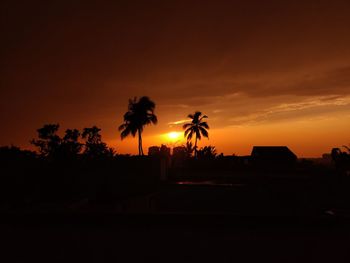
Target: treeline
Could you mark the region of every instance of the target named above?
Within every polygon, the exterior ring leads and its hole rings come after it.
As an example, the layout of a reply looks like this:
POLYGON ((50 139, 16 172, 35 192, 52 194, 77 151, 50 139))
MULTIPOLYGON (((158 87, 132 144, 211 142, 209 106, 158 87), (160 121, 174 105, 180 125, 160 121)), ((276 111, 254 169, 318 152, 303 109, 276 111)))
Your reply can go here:
MULTIPOLYGON (((36 149, 35 151, 26 150, 22 150, 18 147, 14 146, 4 146, 0 147, 0 154, 2 159, 20 159, 27 158, 31 159, 36 158, 50 162, 72 162, 80 160, 95 161, 110 160, 119 157, 127 157, 131 155, 127 154, 118 154, 115 149, 110 147, 102 140, 101 129, 96 126, 85 128, 81 131, 77 129, 66 129, 63 136, 59 135, 60 124, 46 124, 37 130, 37 138, 32 139, 30 142, 36 149)), ((215 146, 210 145, 202 147, 198 149, 189 140, 185 145, 177 146, 172 149, 165 145, 148 147, 148 156, 157 157, 171 157, 184 159, 196 157, 196 159, 213 159, 224 156, 222 153, 218 154, 215 146)))
POLYGON ((346 151, 342 151, 341 148, 333 148, 331 152, 331 156, 333 161, 334 162, 337 169, 340 173, 344 173, 348 176, 350 176, 350 147, 344 145, 343 147, 345 150, 346 151))
POLYGON ((86 128, 81 131, 74 129, 67 129, 63 136, 59 136, 59 124, 47 124, 37 130, 38 136, 30 142, 36 147, 36 151, 22 150, 15 146, 8 146, 0 147, 0 210, 4 210, 28 207, 41 203, 71 203, 78 200, 89 200, 89 202, 111 202, 132 196, 154 191, 160 177, 159 160, 145 156, 133 156, 116 154, 115 150, 109 147, 102 139, 99 128, 95 126, 86 128))
POLYGON ((111 158, 115 155, 114 149, 108 147, 103 141, 100 132, 102 130, 95 126, 88 128, 84 128, 82 132, 77 129, 67 129, 63 137, 62 138, 57 134, 59 129, 59 124, 47 124, 37 130, 38 134, 38 139, 31 140, 31 144, 37 147, 40 156, 49 160, 75 160, 78 158, 83 158, 91 160, 111 158))

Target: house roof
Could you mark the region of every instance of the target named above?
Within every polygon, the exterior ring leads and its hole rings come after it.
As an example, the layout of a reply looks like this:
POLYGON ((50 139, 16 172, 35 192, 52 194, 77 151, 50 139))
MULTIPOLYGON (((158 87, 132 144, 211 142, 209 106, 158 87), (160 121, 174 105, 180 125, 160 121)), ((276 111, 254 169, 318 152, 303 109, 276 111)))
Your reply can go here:
POLYGON ((253 157, 264 158, 281 159, 290 158, 295 159, 298 157, 286 146, 254 146, 252 150, 251 155, 253 157))

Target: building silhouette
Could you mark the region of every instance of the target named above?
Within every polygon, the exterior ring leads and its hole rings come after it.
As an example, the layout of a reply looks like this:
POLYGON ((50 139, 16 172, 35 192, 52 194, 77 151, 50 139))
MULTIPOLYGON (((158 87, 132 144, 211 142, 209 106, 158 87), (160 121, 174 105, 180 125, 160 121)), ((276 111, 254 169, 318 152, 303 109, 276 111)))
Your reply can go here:
POLYGON ((281 169, 294 167, 297 161, 297 156, 286 146, 254 146, 251 153, 251 163, 255 166, 264 168, 277 169, 281 169))

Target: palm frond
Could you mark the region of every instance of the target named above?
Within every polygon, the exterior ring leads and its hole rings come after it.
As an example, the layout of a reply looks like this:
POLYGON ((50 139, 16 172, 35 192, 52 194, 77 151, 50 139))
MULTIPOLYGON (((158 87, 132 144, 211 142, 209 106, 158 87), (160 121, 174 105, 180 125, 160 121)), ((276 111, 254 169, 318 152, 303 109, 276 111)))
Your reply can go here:
POLYGON ((121 124, 118 128, 119 132, 120 131, 124 130, 127 126, 127 125, 128 124, 125 123, 121 124))
POLYGON ((188 134, 187 137, 187 141, 190 141, 192 139, 193 135, 193 130, 191 129, 188 134))
POLYGON ((152 100, 151 101, 149 97, 145 96, 144 96, 140 98, 138 103, 144 108, 145 108, 149 109, 153 111, 154 107, 155 109, 155 104, 152 100))
POLYGON ((192 126, 192 123, 187 123, 183 125, 183 129, 186 129, 192 126))
POLYGON ((209 116, 205 115, 203 116, 198 120, 200 121, 205 118, 209 118, 207 117, 209 116))
POLYGON ((204 137, 209 138, 208 136, 208 132, 205 128, 198 126, 200 127, 198 127, 200 132, 204 137))
POLYGON ((131 132, 130 128, 129 127, 125 127, 125 128, 121 133, 121 138, 122 140, 128 136, 131 132))
POLYGON ((208 122, 200 122, 199 125, 200 126, 206 129, 209 129, 209 127, 207 123, 208 122))
POLYGON ((194 115, 194 119, 197 123, 199 119, 199 117, 203 114, 199 111, 196 111, 194 115))
POLYGON ((192 127, 188 128, 186 131, 185 129, 184 136, 185 138, 192 129, 192 127))
POLYGON ((157 124, 158 120, 156 115, 152 114, 149 114, 148 118, 151 123, 156 124, 157 124))
POLYGON ((137 133, 138 130, 136 129, 132 129, 131 132, 132 136, 135 137, 137 133))
POLYGON ((191 119, 194 119, 194 115, 192 114, 188 114, 188 116, 187 117, 191 119))

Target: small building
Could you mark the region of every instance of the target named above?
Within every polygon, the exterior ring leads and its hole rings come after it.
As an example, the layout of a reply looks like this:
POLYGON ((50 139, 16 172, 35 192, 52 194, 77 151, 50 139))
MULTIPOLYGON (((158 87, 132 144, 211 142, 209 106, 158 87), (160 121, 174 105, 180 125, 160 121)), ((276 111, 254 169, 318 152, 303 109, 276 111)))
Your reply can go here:
POLYGON ((157 146, 152 146, 148 148, 148 155, 151 156, 157 156, 166 157, 170 157, 170 151, 171 149, 165 145, 161 145, 161 147, 157 146))
POLYGON ((148 148, 148 155, 151 156, 159 156, 160 154, 160 147, 156 146, 152 146, 148 148))
POLYGON ((297 161, 297 156, 286 146, 254 146, 251 153, 251 161, 253 165, 261 167, 272 168, 278 168, 276 169, 285 168, 289 168, 295 165, 297 161))
POLYGON ((170 148, 165 145, 161 145, 161 147, 156 146, 152 146, 148 148, 148 157, 149 155, 152 159, 157 160, 159 161, 160 173, 160 180, 164 181, 167 180, 169 165, 170 167, 170 148))
POLYGON ((182 146, 176 146, 178 147, 174 147, 172 153, 172 167, 183 167, 186 160, 187 158, 188 160, 189 155, 186 149, 186 147, 182 146))

